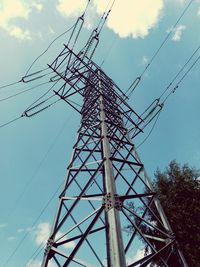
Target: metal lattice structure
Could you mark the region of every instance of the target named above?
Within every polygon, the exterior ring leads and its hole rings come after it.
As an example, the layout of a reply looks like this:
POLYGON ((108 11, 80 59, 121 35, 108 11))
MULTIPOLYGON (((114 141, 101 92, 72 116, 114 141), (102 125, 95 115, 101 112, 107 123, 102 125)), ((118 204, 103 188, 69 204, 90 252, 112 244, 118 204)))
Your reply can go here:
MULTIPOLYGON (((76 54, 66 46, 49 68, 55 73, 51 80, 60 83, 59 90, 54 90, 55 94, 72 106, 81 116, 81 121, 71 160, 68 167, 67 175, 63 190, 60 195, 58 208, 52 230, 45 251, 42 266, 93 266, 122 267, 147 266, 156 262, 158 266, 169 266, 171 259, 175 257, 181 266, 187 266, 181 253, 177 247, 176 241, 161 207, 158 201, 133 144, 134 137, 141 132, 146 122, 126 103, 126 97, 116 85, 83 51, 76 54), (78 96, 82 98, 83 104, 81 108, 74 102, 78 96), (159 248, 155 246, 155 242, 159 243, 159 248)), ((30 116, 31 109, 25 111, 25 116, 30 116)), ((37 109, 39 104, 33 108, 37 109)))

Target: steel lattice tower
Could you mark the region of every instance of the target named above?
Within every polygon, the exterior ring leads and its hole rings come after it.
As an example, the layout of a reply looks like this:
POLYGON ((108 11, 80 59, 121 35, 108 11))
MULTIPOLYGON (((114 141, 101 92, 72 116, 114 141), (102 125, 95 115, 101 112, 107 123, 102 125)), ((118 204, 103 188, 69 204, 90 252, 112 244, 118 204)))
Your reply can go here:
MULTIPOLYGON (((80 113, 81 121, 73 151, 72 157, 68 167, 67 175, 63 190, 60 195, 58 207, 50 236, 45 251, 42 266, 88 266, 122 267, 147 266, 156 261, 159 266, 170 266, 171 259, 176 257, 180 266, 187 266, 183 256, 177 246, 175 238, 153 190, 143 165, 138 156, 133 141, 135 136, 141 132, 145 121, 128 105, 126 96, 108 76, 90 59, 98 43, 98 39, 94 34, 85 50, 75 54, 67 45, 49 67, 54 73, 50 80, 60 86, 58 90, 54 90, 54 94, 65 101, 80 113), (82 97, 83 103, 81 109, 74 101, 77 96, 82 97), (140 257, 134 257, 139 248, 147 253, 141 253, 140 257), (155 246, 155 242, 159 243, 159 249, 155 246)), ((23 116, 31 116, 39 112, 39 109, 44 100, 24 112, 23 116)))

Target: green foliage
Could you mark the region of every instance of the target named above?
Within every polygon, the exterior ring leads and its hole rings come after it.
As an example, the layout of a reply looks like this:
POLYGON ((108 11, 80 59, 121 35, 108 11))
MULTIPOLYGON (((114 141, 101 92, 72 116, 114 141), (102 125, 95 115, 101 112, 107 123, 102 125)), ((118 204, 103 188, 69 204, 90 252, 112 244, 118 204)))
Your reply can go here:
POLYGON ((192 267, 200 267, 200 198, 200 181, 196 180, 199 175, 197 170, 189 167, 188 165, 180 166, 176 161, 172 161, 163 173, 159 169, 155 174, 155 178, 154 187, 163 208, 166 214, 177 240, 189 266, 192 267))

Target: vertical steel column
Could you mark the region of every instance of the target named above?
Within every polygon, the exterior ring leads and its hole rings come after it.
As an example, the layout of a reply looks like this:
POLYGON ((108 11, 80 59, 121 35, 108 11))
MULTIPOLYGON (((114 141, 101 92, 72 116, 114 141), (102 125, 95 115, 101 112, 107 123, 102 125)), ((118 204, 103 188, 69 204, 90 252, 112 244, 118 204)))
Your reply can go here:
POLYGON ((123 243, 119 213, 119 211, 116 207, 115 202, 116 204, 116 197, 117 195, 113 170, 112 164, 110 159, 111 155, 109 141, 107 137, 107 131, 106 116, 104 108, 104 101, 103 92, 101 84, 101 75, 99 70, 98 73, 100 93, 100 110, 101 130, 103 138, 102 141, 103 152, 103 156, 105 160, 104 164, 105 176, 105 185, 107 197, 109 194, 110 202, 112 203, 112 207, 107 211, 108 227, 108 234, 109 250, 110 260, 109 258, 110 263, 110 267, 125 267, 126 265, 124 248, 123 243))

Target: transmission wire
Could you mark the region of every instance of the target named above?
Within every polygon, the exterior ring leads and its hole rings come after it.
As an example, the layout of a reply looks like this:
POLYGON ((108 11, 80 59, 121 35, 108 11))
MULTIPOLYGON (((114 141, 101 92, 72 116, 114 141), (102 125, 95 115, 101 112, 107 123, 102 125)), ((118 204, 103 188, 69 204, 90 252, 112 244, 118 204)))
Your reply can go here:
MULTIPOLYGON (((34 60, 28 69, 25 74, 26 77, 33 66, 38 60, 40 58, 46 53, 53 44, 56 41, 61 37, 73 29, 73 28, 76 24, 76 21, 72 26, 65 31, 59 35, 54 39, 53 40, 43 52, 34 60)), ((91 0, 88 0, 88 2, 82 16, 84 16, 88 8, 90 1, 91 0)))
POLYGON ((160 111, 157 116, 156 120, 154 122, 154 124, 153 124, 151 129, 148 134, 145 138, 136 148, 137 149, 141 147, 147 140, 150 136, 153 131, 154 130, 160 116, 161 112, 162 111, 160 111))
MULTIPOLYGON (((30 110, 31 108, 32 107, 41 99, 51 91, 54 87, 60 80, 61 79, 58 80, 44 93, 36 100, 30 105, 28 106, 30 107, 26 108, 26 110, 30 110)), ((45 99, 47 100, 43 100, 46 101, 49 99, 49 98, 45 99)), ((56 96, 54 95, 50 96, 50 99, 52 96, 56 96)))
POLYGON ((43 164, 47 158, 49 154, 55 145, 57 141, 61 135, 65 128, 68 122, 71 120, 72 116, 72 112, 71 112, 65 121, 62 127, 55 137, 50 145, 47 150, 33 174, 27 182, 23 189, 21 193, 15 201, 15 203, 14 207, 13 207, 11 212, 7 215, 7 219, 12 215, 17 208, 18 204, 26 192, 30 185, 33 181, 37 175, 41 168, 43 164))
POLYGON ((22 116, 16 117, 16 118, 9 121, 5 123, 0 125, 0 128, 6 127, 7 126, 22 118, 24 116, 20 115, 22 116))
MULTIPOLYGON (((200 55, 199 55, 190 67, 185 73, 179 80, 176 85, 169 93, 162 102, 162 105, 166 104, 165 103, 171 95, 175 93, 179 86, 189 73, 192 69, 198 62, 200 59, 200 55)), ((170 87, 177 78, 185 68, 194 56, 198 51, 200 48, 200 46, 197 47, 197 48, 192 54, 183 66, 175 76, 168 86, 163 92, 159 98, 157 99, 160 99, 170 87)), ((145 139, 136 147, 137 149, 144 144, 149 137, 153 131, 155 127, 160 115, 162 110, 158 113, 158 115, 149 133, 145 139)))
POLYGON ((40 58, 46 53, 56 40, 57 40, 62 36, 70 31, 75 25, 75 22, 70 28, 62 33, 54 39, 42 53, 34 60, 28 69, 25 74, 25 76, 27 76, 33 66, 39 59, 40 58))
MULTIPOLYGON (((185 78, 196 64, 200 59, 200 54, 187 71, 180 79, 176 85, 165 98, 162 102, 162 105, 164 105, 164 104, 172 94, 174 94, 178 88, 180 84, 185 78)), ((136 148, 137 149, 143 145, 147 140, 149 138, 155 127, 160 115, 162 111, 162 109, 158 114, 158 115, 150 131, 147 136, 136 148)), ((186 63, 181 70, 182 71, 191 59, 193 57, 193 53, 192 55, 188 61, 186 63)), ((180 73, 180 70, 179 72, 175 77, 177 78, 180 73)), ((169 88, 170 87, 166 88, 169 89, 169 88)), ((163 95, 164 94, 160 95, 163 96, 163 95)))
MULTIPOLYGON (((41 211, 40 213, 31 226, 31 228, 33 228, 39 220, 48 207, 55 196, 60 189, 63 183, 61 183, 54 193, 52 195, 44 207, 41 211)), ((16 253, 23 243, 26 238, 29 234, 29 232, 26 232, 25 234, 19 242, 15 249, 13 251, 10 255, 6 261, 2 266, 3 267, 7 266, 7 265, 16 253)))
POLYGON ((163 102, 164 104, 172 94, 175 93, 179 86, 189 73, 192 69, 197 63, 200 59, 200 54, 197 58, 186 72, 180 79, 177 83, 176 85, 171 91, 165 98, 163 102))
POLYGON ((25 267, 27 267, 27 265, 31 260, 35 260, 42 251, 44 250, 45 246, 46 245, 41 246, 43 245, 40 245, 29 258, 26 262, 24 266, 25 267))
POLYGON ((20 81, 14 82, 6 85, 0 86, 0 90, 11 86, 19 83, 23 81, 21 79, 20 81))
POLYGON ((192 54, 186 62, 181 68, 169 84, 160 96, 159 99, 162 97, 163 97, 163 96, 169 89, 178 77, 184 70, 186 67, 190 62, 195 55, 198 51, 200 49, 200 45, 199 45, 192 54))
POLYGON ((116 35, 114 39, 113 37, 113 41, 107 51, 100 65, 101 68, 103 66, 105 62, 108 58, 110 55, 112 51, 112 49, 116 44, 116 40, 117 38, 116 35))
POLYGON ((130 90, 130 92, 128 96, 129 98, 130 96, 136 88, 140 82, 143 76, 154 60, 157 56, 160 51, 167 41, 171 35, 172 34, 172 30, 176 28, 177 25, 180 21, 184 15, 187 11, 194 0, 190 0, 190 1, 183 11, 178 19, 172 27, 171 29, 161 44, 153 55, 151 59, 143 71, 131 84, 128 88, 126 92, 124 93, 127 94, 130 90), (138 81, 138 82, 135 81, 139 80, 138 81))
POLYGON ((102 15, 98 25, 97 27, 97 31, 99 27, 100 29, 98 33, 99 35, 102 30, 105 24, 106 20, 107 20, 110 13, 111 12, 116 0, 110 0, 105 9, 105 10, 102 15), (112 1, 112 5, 111 3, 112 1), (110 5, 110 9, 109 7, 110 5))
POLYGON ((48 82, 44 82, 30 88, 26 89, 22 91, 9 96, 4 98, 0 99, 0 102, 2 102, 9 99, 19 95, 23 94, 27 92, 35 89, 43 85, 50 83, 49 80, 48 82))

